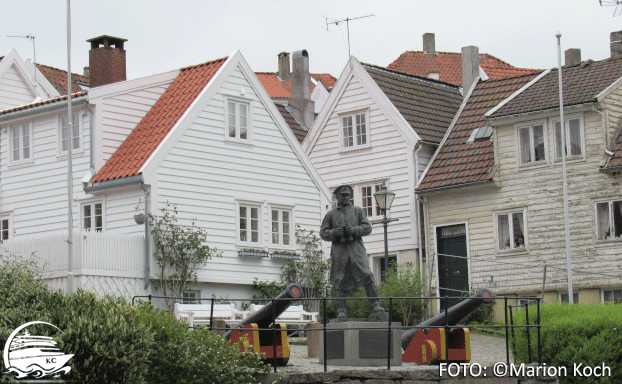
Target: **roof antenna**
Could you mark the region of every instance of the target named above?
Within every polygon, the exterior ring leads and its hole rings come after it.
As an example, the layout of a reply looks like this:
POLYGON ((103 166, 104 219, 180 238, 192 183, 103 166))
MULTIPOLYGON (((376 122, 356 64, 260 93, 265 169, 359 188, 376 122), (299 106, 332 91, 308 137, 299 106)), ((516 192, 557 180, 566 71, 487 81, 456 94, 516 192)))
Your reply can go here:
POLYGON ((349 27, 349 21, 354 20, 371 17, 375 16, 372 14, 368 14, 370 15, 358 16, 359 17, 350 18, 346 17, 345 19, 338 20, 326 18, 326 26, 327 24, 326 30, 328 30, 329 23, 330 24, 339 25, 339 23, 346 21, 348 40, 348 59, 349 61, 351 56, 350 49, 349 27))
POLYGON ((36 59, 35 40, 35 36, 31 34, 29 34, 25 36, 6 36, 4 37, 17 38, 24 38, 29 39, 32 41, 33 47, 33 56, 34 74, 34 80, 36 84, 36 72, 37 74, 36 59))
POLYGON ((622 0, 599 0, 600 5, 603 6, 614 6, 616 7, 614 11, 613 17, 622 15, 622 0))

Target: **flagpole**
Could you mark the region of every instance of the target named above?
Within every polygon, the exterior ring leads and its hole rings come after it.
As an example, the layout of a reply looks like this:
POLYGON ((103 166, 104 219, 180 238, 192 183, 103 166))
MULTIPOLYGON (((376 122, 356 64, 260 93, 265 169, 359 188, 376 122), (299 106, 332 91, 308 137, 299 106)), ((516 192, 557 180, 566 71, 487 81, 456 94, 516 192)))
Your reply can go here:
MULTIPOLYGON (((68 75, 67 91, 68 95, 67 138, 68 152, 68 169, 67 173, 68 199, 68 235, 67 239, 68 247, 67 263, 68 261, 67 278, 67 294, 73 294, 73 259, 72 254, 73 238, 72 234, 73 230, 73 216, 72 211, 73 201, 73 182, 72 159, 73 132, 72 121, 72 97, 71 93, 72 89, 71 58, 71 28, 70 5, 70 0, 67 0, 67 53, 68 67, 67 71, 68 75)), ((62 149, 62 126, 61 128, 61 151, 62 149)))
POLYGON ((562 156, 563 189, 563 196, 565 223, 566 256, 567 260, 568 288, 569 303, 574 304, 572 281, 572 263, 570 249, 569 217, 568 198, 568 189, 566 165, 566 160, 567 152, 565 123, 563 105, 562 77, 561 56, 561 46, 560 42, 561 36, 561 32, 556 32, 557 44, 558 66, 559 93, 560 107, 561 146, 562 156))

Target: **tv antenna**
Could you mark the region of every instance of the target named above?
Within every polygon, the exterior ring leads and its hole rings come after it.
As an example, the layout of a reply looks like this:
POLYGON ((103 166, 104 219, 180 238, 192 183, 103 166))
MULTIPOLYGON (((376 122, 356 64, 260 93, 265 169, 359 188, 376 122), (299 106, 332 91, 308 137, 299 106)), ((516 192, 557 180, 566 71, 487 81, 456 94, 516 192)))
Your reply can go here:
POLYGON ((600 5, 603 6, 614 6, 616 7, 614 11, 613 17, 622 15, 622 0, 599 0, 600 5))
POLYGON ((34 79, 36 83, 36 74, 37 70, 36 63, 37 63, 36 59, 35 40, 35 36, 31 34, 29 34, 25 36, 6 36, 4 37, 11 38, 25 38, 31 40, 33 45, 33 55, 34 73, 34 79))
POLYGON ((350 18, 347 17, 344 19, 339 20, 326 18, 326 29, 327 31, 330 24, 339 25, 339 23, 346 22, 347 29, 348 43, 348 60, 351 56, 350 49, 349 26, 349 21, 366 18, 375 16, 372 14, 361 16, 350 18))

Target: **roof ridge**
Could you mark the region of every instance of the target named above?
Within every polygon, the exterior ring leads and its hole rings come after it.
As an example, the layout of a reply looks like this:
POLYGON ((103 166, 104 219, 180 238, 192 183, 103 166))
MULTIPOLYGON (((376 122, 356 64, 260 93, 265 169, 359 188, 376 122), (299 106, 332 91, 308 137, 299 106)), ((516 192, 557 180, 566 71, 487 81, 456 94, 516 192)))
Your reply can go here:
MULTIPOLYGON (((66 73, 69 71, 62 69, 61 69, 47 65, 44 64, 34 63, 37 67, 43 67, 58 71, 61 71, 66 73)), ((72 71, 72 76, 80 76, 78 77, 86 78, 85 76, 80 74, 74 73, 72 71)))
POLYGON ((209 61, 202 63, 189 66, 180 68, 181 72, 182 71, 199 67, 207 65, 215 64, 216 63, 227 60, 228 58, 228 56, 225 57, 209 61))
POLYGON ((395 75, 413 79, 416 80, 442 86, 446 86, 454 89, 458 89, 462 87, 450 83, 430 78, 420 76, 394 70, 374 65, 366 63, 361 63, 362 66, 366 66, 370 68, 375 69, 386 72, 395 74, 395 75))
POLYGON ((500 82, 506 80, 510 80, 522 77, 528 76, 532 76, 536 74, 540 74, 546 70, 538 69, 540 70, 534 70, 533 72, 525 73, 517 75, 510 76, 494 79, 489 79, 491 78, 484 80, 481 81, 487 84, 493 82, 500 82))

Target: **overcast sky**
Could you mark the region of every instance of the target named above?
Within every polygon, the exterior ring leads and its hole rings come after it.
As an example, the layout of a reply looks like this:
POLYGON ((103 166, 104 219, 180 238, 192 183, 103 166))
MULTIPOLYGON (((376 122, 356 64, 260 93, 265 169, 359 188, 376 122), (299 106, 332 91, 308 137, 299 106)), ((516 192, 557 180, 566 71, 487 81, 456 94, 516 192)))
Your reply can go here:
MULTIPOLYGON (((613 17, 615 7, 601 7, 598 0, 507 0, 485 1, 468 0, 362 1, 316 0, 312 1, 240 0, 219 1, 209 0, 72 0, 71 5, 72 73, 82 73, 82 68, 88 65, 88 39, 106 34, 127 39, 127 77, 132 79, 200 63, 230 55, 239 49, 255 72, 277 72, 277 53, 305 49, 309 52, 311 73, 329 73, 338 77, 346 64, 348 55, 346 22, 327 25, 326 18, 337 20, 369 15, 375 16, 350 21, 351 53, 360 61, 385 67, 406 50, 422 50, 422 35, 428 31, 436 34, 436 51, 459 52, 462 46, 477 45, 481 53, 489 53, 517 67, 549 69, 557 65, 555 32, 562 32, 562 50, 580 47, 583 59, 599 60, 609 57, 609 32, 622 30, 622 16, 613 17)), ((24 60, 34 57, 32 43, 29 39, 5 37, 35 35, 36 62, 67 70, 67 0, 0 0, 0 56, 7 55, 13 47, 24 60)))

